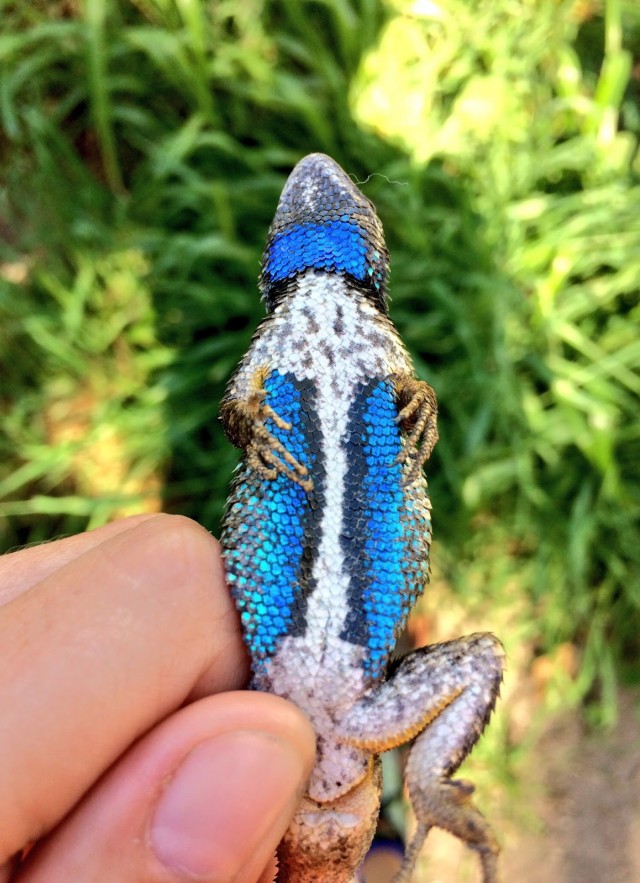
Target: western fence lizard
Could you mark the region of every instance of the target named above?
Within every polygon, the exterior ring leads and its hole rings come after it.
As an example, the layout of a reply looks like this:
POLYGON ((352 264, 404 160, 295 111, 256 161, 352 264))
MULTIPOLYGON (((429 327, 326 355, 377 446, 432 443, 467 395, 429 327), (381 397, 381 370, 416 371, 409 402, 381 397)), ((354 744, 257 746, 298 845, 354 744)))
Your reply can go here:
POLYGON ((388 254, 376 210, 338 165, 324 154, 311 154, 298 163, 284 187, 264 252, 260 286, 268 310, 221 403, 221 419, 229 439, 244 451, 225 511, 222 540, 227 578, 240 615, 252 663, 252 687, 288 698, 310 717, 317 735, 317 759, 308 790, 279 849, 279 880, 306 883, 351 881, 372 840, 380 803, 380 753, 413 740, 405 775, 417 827, 396 882, 408 881, 424 839, 432 826, 444 827, 480 854, 484 883, 496 882, 498 844, 487 822, 471 802, 472 784, 450 779, 482 733, 498 696, 504 656, 500 642, 491 634, 479 634, 423 648, 390 663, 395 642, 428 578, 431 517, 423 466, 437 439, 435 394, 427 383, 417 379, 407 352, 387 313, 388 254))

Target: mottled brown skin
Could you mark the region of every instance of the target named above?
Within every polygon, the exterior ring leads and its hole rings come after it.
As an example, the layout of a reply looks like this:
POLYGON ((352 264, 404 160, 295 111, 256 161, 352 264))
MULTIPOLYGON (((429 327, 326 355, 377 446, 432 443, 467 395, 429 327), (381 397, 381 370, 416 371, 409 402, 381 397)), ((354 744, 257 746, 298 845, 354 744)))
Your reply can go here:
POLYGON ((355 787, 341 798, 331 803, 321 804, 305 796, 278 850, 279 875, 277 880, 299 883, 349 883, 353 880, 353 869, 360 866, 370 846, 376 826, 379 811, 381 787, 381 766, 378 758, 371 762, 369 774, 355 787), (345 825, 343 820, 348 817, 360 820, 356 825, 345 825), (309 817, 316 817, 316 824, 309 824, 309 817))

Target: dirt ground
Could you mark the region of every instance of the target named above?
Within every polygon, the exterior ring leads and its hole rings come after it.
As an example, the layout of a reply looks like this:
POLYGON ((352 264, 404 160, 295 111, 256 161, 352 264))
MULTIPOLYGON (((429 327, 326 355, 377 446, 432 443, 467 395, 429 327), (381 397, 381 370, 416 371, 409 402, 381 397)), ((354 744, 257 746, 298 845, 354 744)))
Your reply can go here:
MULTIPOLYGON (((491 821, 502 843, 501 870, 503 883, 640 883, 640 690, 624 690, 620 695, 618 723, 613 730, 589 734, 575 714, 550 724, 526 763, 528 771, 518 784, 516 797, 506 797, 504 811, 491 811, 491 821), (525 790, 522 781, 531 785, 525 790)), ((421 860, 414 876, 414 883, 478 883, 480 875, 476 858, 448 834, 436 830, 431 832, 421 860)), ((399 865, 399 857, 392 855, 378 855, 367 870, 366 883, 388 881, 399 865)))
POLYGON ((538 821, 540 830, 514 830, 506 823, 503 868, 504 881, 527 883, 640 883, 640 690, 625 690, 620 693, 618 723, 610 732, 586 733, 576 716, 557 722, 548 729, 536 749, 531 767, 534 779, 531 796, 533 815, 538 821))

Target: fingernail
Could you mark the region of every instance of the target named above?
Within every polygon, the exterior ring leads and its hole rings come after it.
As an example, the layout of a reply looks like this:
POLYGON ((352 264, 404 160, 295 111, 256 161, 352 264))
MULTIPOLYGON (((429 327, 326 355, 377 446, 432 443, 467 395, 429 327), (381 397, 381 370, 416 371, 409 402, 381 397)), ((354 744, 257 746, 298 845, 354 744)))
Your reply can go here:
POLYGON ((257 846, 298 793, 304 775, 303 762, 287 743, 270 734, 256 731, 237 731, 222 734, 197 746, 185 758, 161 795, 151 826, 151 843, 157 857, 168 869, 193 875, 228 879, 233 878, 252 857, 257 846))

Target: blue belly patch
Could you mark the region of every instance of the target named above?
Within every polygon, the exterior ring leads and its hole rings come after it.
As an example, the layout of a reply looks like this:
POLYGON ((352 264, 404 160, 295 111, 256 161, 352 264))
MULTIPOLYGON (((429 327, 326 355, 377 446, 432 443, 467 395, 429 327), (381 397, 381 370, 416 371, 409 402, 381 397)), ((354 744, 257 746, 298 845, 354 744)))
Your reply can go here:
POLYGON ((406 487, 402 485, 406 466, 396 461, 403 444, 400 428, 395 420, 397 413, 393 384, 388 380, 373 380, 361 386, 350 409, 348 437, 343 441, 351 467, 346 478, 342 546, 350 579, 349 610, 341 638, 367 648, 364 665, 365 672, 375 678, 383 669, 411 608, 422 591, 428 575, 428 559, 431 525, 425 486, 422 482, 406 487))
POLYGON ((246 641, 256 670, 274 653, 282 636, 302 634, 305 627, 307 596, 313 590, 311 572, 319 525, 323 487, 323 471, 320 461, 320 436, 314 421, 315 393, 311 381, 298 381, 291 375, 273 371, 264 382, 266 401, 280 417, 291 424, 291 430, 278 428, 271 418, 265 421, 266 427, 296 459, 313 473, 314 489, 310 494, 284 474, 279 473, 270 481, 243 463, 239 467, 228 503, 222 540, 227 578, 241 616, 246 641))

